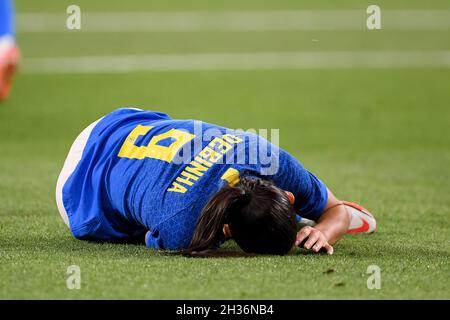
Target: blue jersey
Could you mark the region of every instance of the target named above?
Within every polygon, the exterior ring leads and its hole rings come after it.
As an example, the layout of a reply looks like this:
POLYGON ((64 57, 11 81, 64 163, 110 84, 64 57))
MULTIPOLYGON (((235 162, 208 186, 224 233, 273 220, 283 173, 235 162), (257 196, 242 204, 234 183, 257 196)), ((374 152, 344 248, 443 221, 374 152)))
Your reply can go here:
POLYGON ((187 248, 191 240, 201 211, 210 198, 224 185, 235 183, 243 176, 254 176, 272 180, 278 187, 292 192, 296 197, 295 208, 302 217, 317 220, 324 209, 327 199, 326 186, 288 153, 255 134, 232 130, 219 126, 194 120, 174 120, 164 113, 131 109, 118 109, 101 119, 91 132, 80 161, 64 185, 62 192, 63 204, 68 214, 70 228, 75 238, 99 241, 124 241, 145 236, 147 247, 175 250, 187 248))

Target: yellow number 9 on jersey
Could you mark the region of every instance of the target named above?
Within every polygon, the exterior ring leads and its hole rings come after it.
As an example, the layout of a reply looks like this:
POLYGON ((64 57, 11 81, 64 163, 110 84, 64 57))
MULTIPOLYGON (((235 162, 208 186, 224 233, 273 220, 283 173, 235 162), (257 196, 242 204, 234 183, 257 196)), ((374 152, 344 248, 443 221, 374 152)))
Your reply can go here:
POLYGON ((177 154, 183 145, 195 138, 195 135, 178 129, 171 129, 166 132, 153 136, 147 146, 136 146, 135 143, 139 137, 148 133, 155 126, 149 126, 137 125, 130 133, 125 140, 118 154, 119 157, 134 159, 139 159, 150 158, 165 161, 170 163, 177 154), (170 138, 174 141, 168 146, 158 145, 158 142, 170 138))

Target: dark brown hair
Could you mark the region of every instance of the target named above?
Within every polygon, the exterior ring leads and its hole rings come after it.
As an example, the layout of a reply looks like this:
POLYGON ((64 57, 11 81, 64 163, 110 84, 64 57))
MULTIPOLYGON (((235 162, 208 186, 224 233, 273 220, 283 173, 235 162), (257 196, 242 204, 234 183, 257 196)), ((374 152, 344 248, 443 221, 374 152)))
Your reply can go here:
POLYGON ((189 247, 186 252, 191 255, 196 255, 200 252, 209 250, 223 238, 223 225, 228 223, 233 238, 242 250, 248 253, 269 254, 283 255, 290 251, 294 243, 296 234, 296 226, 294 209, 284 191, 269 181, 254 177, 245 177, 236 186, 227 185, 223 187, 211 198, 203 209, 198 221, 189 247))

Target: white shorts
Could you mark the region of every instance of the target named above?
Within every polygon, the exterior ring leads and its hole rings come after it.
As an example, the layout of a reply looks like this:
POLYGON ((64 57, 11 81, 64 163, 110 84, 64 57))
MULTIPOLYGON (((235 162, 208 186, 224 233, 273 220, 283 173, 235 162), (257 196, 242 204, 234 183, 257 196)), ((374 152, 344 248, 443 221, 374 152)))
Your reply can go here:
POLYGON ((91 133, 95 126, 102 118, 89 125, 89 126, 81 132, 75 140, 72 145, 63 166, 62 170, 59 175, 56 186, 56 201, 59 212, 63 220, 68 227, 69 223, 68 215, 63 203, 62 192, 63 187, 68 179, 74 171, 78 164, 81 159, 83 152, 88 140, 91 133))

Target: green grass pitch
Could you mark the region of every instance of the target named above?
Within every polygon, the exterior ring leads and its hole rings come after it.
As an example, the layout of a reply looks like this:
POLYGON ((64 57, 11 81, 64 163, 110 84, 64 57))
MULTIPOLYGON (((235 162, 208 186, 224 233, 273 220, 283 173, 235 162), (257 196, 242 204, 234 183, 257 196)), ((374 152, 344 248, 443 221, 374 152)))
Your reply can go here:
MULTIPOLYGON (((450 134, 450 69, 428 68, 396 69, 361 69, 152 72, 113 74, 34 74, 23 71, 17 77, 10 99, 0 105, 0 298, 77 299, 95 298, 184 299, 357 299, 450 298, 450 134), (160 110, 178 118, 194 118, 234 128, 279 128, 281 146, 299 158, 305 166, 322 178, 338 197, 360 203, 373 212, 379 223, 379 230, 373 235, 346 236, 335 246, 334 256, 306 254, 301 250, 286 256, 226 257, 195 259, 150 250, 138 245, 96 244, 75 240, 59 217, 54 198, 55 183, 70 145, 78 133, 91 122, 116 108, 125 106, 160 110), (67 269, 72 264, 81 268, 81 290, 70 290, 66 287, 67 269), (368 290, 366 283, 369 275, 365 272, 371 264, 381 268, 381 290, 368 290)), ((25 58, 88 55, 114 55, 177 52, 224 52, 362 50, 440 50, 449 48, 450 31, 384 31, 342 31, 257 32, 189 33, 138 33, 102 34, 18 33, 18 39, 25 58)), ((343 1, 338 9, 332 0, 321 3, 289 1, 261 1, 258 7, 242 1, 193 1, 190 8, 182 0, 170 2, 131 1, 127 2, 79 1, 82 10, 102 11, 173 10, 213 10, 364 9, 368 5, 355 1, 343 1)), ((66 1, 40 1, 38 5, 30 1, 17 1, 18 12, 65 12, 66 1)), ((415 1, 380 2, 391 8, 427 8, 431 3, 415 1)), ((450 8, 444 1, 435 1, 431 9, 450 8)), ((229 243, 222 250, 237 250, 235 244, 229 243)))

